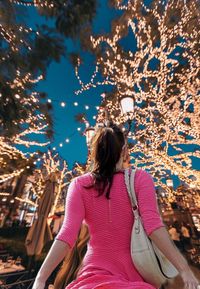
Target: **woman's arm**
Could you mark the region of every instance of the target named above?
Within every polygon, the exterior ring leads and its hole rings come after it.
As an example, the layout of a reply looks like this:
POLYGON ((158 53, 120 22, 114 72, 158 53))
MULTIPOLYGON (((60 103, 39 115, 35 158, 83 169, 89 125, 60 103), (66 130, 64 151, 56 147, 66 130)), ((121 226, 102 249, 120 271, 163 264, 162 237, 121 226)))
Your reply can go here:
POLYGON ((65 217, 61 228, 48 254, 37 275, 36 280, 32 289, 44 289, 46 281, 52 272, 57 266, 71 250, 75 243, 85 214, 85 210, 82 198, 81 192, 82 188, 78 181, 77 177, 70 183, 67 194, 65 209, 65 217))
POLYGON ((64 258, 68 253, 69 253, 70 249, 69 245, 65 242, 59 240, 55 240, 50 250, 41 267, 37 275, 32 289, 44 289, 46 281, 50 275, 53 271, 64 258))
POLYGON ((187 288, 196 289, 199 282, 194 275, 185 259, 179 251, 175 246, 170 237, 165 227, 161 227, 152 232, 149 236, 150 238, 160 250, 167 258, 176 268, 179 272, 183 280, 186 287, 187 288))

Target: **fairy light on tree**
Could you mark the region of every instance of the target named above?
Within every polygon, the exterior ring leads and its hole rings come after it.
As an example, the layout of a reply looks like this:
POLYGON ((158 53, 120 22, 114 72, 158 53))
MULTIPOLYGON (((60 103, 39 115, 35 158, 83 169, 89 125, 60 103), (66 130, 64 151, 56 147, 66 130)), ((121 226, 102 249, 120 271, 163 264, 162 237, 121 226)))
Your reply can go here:
POLYGON ((128 97, 133 100, 134 108, 132 113, 133 125, 132 131, 129 135, 132 157, 136 165, 141 166, 150 171, 157 183, 165 179, 168 174, 178 175, 179 179, 189 184, 191 183, 190 175, 196 176, 196 186, 200 189, 200 172, 192 168, 192 158, 200 159, 200 128, 199 124, 200 112, 199 83, 200 67, 198 58, 199 52, 200 34, 198 21, 198 1, 193 0, 186 4, 184 1, 153 1, 147 8, 142 1, 129 1, 122 5, 120 1, 111 1, 115 7, 123 12, 119 19, 113 21, 111 33, 106 35, 85 37, 84 41, 90 42, 90 49, 96 56, 96 67, 90 82, 85 84, 81 80, 79 72, 80 60, 75 70, 81 88, 75 94, 80 94, 87 90, 100 86, 113 86, 113 91, 104 95, 97 117, 97 122, 101 122, 104 118, 104 107, 108 109, 111 118, 119 124, 125 124, 127 115, 121 115, 120 100, 124 97, 128 97), (134 38, 135 47, 128 49, 124 49, 120 41, 126 39, 128 44, 129 38, 134 38), (96 77, 100 71, 103 78, 100 82, 96 77))
POLYGON ((44 191, 45 185, 46 180, 50 180, 56 184, 55 186, 55 190, 54 194, 55 194, 54 200, 50 213, 50 215, 54 215, 55 211, 64 206, 64 203, 62 193, 64 189, 69 183, 73 176, 72 171, 68 169, 68 166, 66 162, 61 159, 58 155, 59 154, 54 154, 50 151, 49 151, 43 156, 42 160, 41 167, 35 171, 34 176, 35 180, 32 186, 36 196, 39 198, 41 197, 44 191))

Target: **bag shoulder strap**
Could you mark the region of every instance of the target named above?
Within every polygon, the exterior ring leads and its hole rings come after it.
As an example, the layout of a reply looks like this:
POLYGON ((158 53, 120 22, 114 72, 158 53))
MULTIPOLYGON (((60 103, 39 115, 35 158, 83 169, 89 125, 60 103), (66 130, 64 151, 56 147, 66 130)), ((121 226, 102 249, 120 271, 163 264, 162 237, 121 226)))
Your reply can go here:
POLYGON ((131 203, 133 211, 138 210, 138 205, 136 196, 134 187, 135 175, 135 171, 137 170, 132 170, 131 168, 131 173, 129 177, 129 168, 125 170, 125 182, 128 194, 131 201, 131 203))

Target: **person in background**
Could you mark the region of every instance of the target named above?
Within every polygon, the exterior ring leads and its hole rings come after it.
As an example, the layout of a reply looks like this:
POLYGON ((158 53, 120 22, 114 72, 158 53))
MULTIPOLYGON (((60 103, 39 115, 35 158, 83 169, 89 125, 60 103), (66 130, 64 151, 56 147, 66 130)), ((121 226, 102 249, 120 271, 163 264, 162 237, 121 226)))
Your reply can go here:
POLYGON ((174 223, 173 225, 171 225, 169 230, 168 231, 171 238, 178 249, 182 249, 180 237, 180 234, 177 229, 174 223))
MULTIPOLYGON (((68 189, 65 210, 65 218, 61 229, 37 275, 32 289, 44 289, 46 281, 52 272, 66 256, 66 260, 67 272, 65 272, 67 277, 71 274, 71 270, 76 273, 72 276, 76 279, 70 282, 65 289, 91 289, 95 288, 110 289, 155 289, 155 287, 145 281, 136 269, 133 263, 130 252, 130 238, 134 219, 131 206, 124 179, 124 173, 129 157, 130 159, 126 137, 121 129, 112 123, 104 127, 98 128, 92 140, 91 149, 91 157, 93 164, 91 171, 72 180, 68 189), (90 239, 88 243, 87 233, 83 238, 83 243, 81 243, 81 239, 76 242, 83 220, 88 227, 90 239), (85 246, 87 243, 87 249, 86 254, 81 255, 85 246), (79 255, 79 260, 77 264, 73 254, 79 255)), ((145 230, 149 237, 178 270, 183 280, 186 289, 197 289, 199 283, 190 268, 187 262, 177 249, 172 242, 159 214, 156 200, 155 187, 151 176, 145 170, 137 169, 135 175, 135 189, 138 200, 139 209, 145 230)))
POLYGON ((187 225, 183 222, 181 225, 181 236, 183 244, 183 248, 185 252, 186 251, 190 248, 191 244, 190 239, 191 238, 189 230, 187 227, 187 225))

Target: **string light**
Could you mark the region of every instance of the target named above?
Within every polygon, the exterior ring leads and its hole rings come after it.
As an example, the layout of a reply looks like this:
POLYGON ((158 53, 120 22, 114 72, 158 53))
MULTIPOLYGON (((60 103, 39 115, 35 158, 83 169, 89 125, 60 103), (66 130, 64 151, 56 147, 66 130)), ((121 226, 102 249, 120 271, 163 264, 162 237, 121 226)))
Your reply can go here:
POLYGON ((33 6, 39 8, 46 8, 50 9, 54 8, 55 4, 52 0, 52 3, 51 1, 35 0, 31 1, 21 0, 22 1, 18 0, 10 0, 10 2, 11 2, 18 5, 22 5, 28 7, 33 6))
POLYGON ((24 170, 25 169, 18 169, 20 170, 16 170, 15 172, 8 174, 0 175, 0 183, 6 182, 7 181, 11 179, 20 175, 24 170))
POLYGON ((7 193, 3 192, 4 193, 0 193, 0 196, 9 196, 11 194, 7 193))
POLYGON ((65 107, 66 105, 66 103, 65 102, 61 102, 61 107, 65 107))
POLYGON ((27 199, 24 199, 19 197, 15 197, 16 200, 21 202, 24 203, 28 204, 35 207, 38 207, 37 203, 36 205, 35 202, 32 201, 26 198, 27 199))

